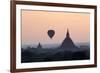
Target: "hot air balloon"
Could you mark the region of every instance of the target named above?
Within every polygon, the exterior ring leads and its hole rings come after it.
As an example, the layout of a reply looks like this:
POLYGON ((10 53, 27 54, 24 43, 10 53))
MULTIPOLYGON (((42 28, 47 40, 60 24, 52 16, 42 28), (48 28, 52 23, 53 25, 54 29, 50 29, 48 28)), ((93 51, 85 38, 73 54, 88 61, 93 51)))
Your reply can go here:
POLYGON ((53 30, 48 30, 48 32, 47 32, 49 37, 52 39, 53 35, 54 37, 55 31, 53 30))

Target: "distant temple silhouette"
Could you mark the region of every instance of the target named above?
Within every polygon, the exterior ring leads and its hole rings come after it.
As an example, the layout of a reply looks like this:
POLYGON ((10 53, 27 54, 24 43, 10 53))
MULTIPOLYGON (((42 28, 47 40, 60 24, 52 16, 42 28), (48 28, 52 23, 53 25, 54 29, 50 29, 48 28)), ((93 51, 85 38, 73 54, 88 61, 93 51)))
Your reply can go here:
POLYGON ((39 43, 37 47, 37 48, 41 49, 39 48, 42 48, 41 44, 39 43))
MULTIPOLYGON (((66 37, 65 38, 62 43, 59 47, 59 48, 64 49, 71 49, 69 50, 73 49, 77 49, 78 48, 74 43, 70 37, 69 30, 67 29, 66 37)), ((39 43, 37 47, 37 48, 41 49, 39 48, 42 48, 41 44, 39 43)))
POLYGON ((67 49, 72 49, 77 48, 70 37, 69 30, 67 28, 67 33, 65 38, 60 47, 60 48, 67 49))

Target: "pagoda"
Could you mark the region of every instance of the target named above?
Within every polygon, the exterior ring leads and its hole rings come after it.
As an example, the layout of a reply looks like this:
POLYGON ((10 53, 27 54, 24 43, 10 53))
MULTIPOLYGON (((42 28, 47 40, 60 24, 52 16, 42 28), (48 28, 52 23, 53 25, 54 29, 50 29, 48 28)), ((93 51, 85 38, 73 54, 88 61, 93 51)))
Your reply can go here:
POLYGON ((41 49, 39 48, 42 48, 41 44, 39 43, 37 47, 37 48, 41 49))
POLYGON ((69 30, 67 28, 67 31, 66 36, 61 45, 60 48, 65 49, 76 49, 77 48, 74 43, 70 37, 69 30))

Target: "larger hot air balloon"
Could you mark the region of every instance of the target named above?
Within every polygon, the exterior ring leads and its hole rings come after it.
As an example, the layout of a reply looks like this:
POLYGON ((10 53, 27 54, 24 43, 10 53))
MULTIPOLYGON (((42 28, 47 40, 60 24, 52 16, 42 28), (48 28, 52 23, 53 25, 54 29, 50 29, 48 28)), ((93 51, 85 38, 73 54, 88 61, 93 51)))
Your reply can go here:
POLYGON ((52 39, 53 35, 54 37, 55 31, 53 30, 48 30, 48 32, 47 32, 49 37, 52 39))

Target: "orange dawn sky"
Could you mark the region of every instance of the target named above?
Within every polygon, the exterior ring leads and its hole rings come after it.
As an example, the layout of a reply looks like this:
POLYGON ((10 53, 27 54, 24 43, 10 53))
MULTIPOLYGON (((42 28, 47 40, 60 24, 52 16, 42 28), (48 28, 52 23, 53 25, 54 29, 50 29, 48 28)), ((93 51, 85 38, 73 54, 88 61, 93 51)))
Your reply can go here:
POLYGON ((70 36, 74 42, 75 43, 85 42, 89 42, 90 40, 90 14, 88 13, 80 13, 64 12, 58 12, 42 11, 36 11, 22 10, 22 44, 38 44, 40 42, 42 44, 54 44, 59 43, 60 45, 64 39, 66 35, 67 29, 68 27, 70 34, 70 36), (51 40, 47 33, 47 31, 50 29, 55 30, 55 34, 53 38, 51 40))

